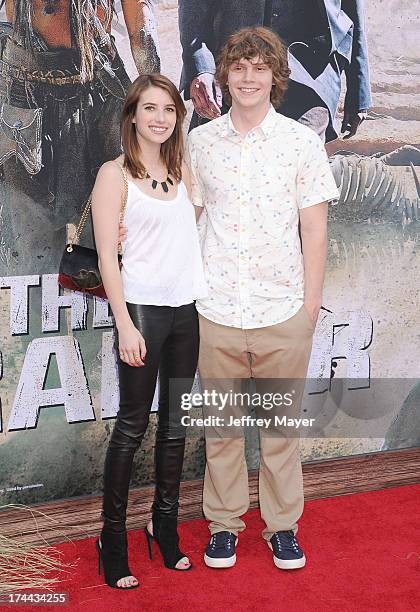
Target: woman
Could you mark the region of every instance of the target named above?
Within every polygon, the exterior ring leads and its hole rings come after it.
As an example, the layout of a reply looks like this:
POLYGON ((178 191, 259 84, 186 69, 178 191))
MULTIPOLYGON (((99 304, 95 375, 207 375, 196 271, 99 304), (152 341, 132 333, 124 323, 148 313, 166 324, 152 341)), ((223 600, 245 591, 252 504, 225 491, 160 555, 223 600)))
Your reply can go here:
POLYGON ((152 519, 145 530, 150 554, 152 537, 158 544, 167 568, 186 571, 192 566, 178 547, 177 521, 179 490, 185 443, 185 428, 181 426, 180 395, 191 390, 198 359, 198 324, 194 301, 207 293, 203 273, 194 212, 187 190, 188 172, 182 161, 183 151, 182 123, 186 113, 184 104, 174 84, 161 74, 139 76, 129 89, 123 110, 121 129, 124 154, 116 160, 105 163, 99 171, 92 197, 92 208, 95 236, 102 279, 114 315, 119 358, 120 407, 105 461, 103 513, 104 524, 98 544, 99 563, 103 563, 107 585, 117 588, 135 588, 139 584, 128 568, 127 536, 125 522, 130 475, 134 453, 139 446, 146 430, 159 371, 159 419, 155 449, 156 489, 152 510, 152 519), (118 262, 119 218, 124 189, 124 172, 128 182, 128 195, 124 221, 128 236, 124 243, 121 274, 118 262))

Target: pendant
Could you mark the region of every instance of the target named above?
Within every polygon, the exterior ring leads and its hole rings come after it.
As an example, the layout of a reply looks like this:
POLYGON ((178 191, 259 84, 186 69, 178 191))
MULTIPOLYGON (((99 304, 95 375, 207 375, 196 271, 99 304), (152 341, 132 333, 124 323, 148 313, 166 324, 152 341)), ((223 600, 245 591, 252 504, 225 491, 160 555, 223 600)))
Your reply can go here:
POLYGON ((165 181, 160 182, 150 176, 148 172, 146 172, 145 178, 153 180, 151 185, 153 190, 157 190, 156 189, 159 184, 164 192, 164 193, 168 193, 169 190, 167 182, 171 185, 173 185, 174 184, 172 180, 169 175, 167 177, 165 181))

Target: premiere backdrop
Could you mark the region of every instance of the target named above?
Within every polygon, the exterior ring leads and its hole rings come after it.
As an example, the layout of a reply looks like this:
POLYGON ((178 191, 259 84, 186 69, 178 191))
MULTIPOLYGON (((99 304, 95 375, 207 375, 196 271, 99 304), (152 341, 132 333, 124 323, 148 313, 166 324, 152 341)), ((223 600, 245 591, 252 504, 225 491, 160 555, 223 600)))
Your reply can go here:
MULTIPOLYGON (((234 15, 239 26, 257 24, 260 12, 281 21, 277 7, 284 5, 288 21, 277 28, 302 32, 315 2, 189 2, 159 1, 150 6, 130 0, 45 0, 41 13, 31 17, 32 0, 9 0, 1 9, 0 142, 0 505, 12 502, 30 503, 100 492, 105 449, 119 404, 111 321, 106 301, 58 290, 57 273, 60 253, 91 189, 99 165, 119 154, 119 114, 127 85, 140 72, 160 70, 179 84, 183 67, 179 16, 185 21, 181 31, 197 44, 184 55, 184 74, 190 61, 211 63, 211 41, 221 40, 234 15), (220 10, 214 19, 209 13, 209 4, 220 10), (15 19, 13 43, 10 21, 15 19), (222 16, 228 4, 232 14, 222 16)), ((341 196, 329 216, 329 249, 324 306, 317 326, 303 411, 317 420, 312 436, 301 440, 303 461, 419 445, 420 397, 419 369, 420 339, 420 235, 420 114, 416 100, 420 92, 418 20, 407 0, 343 0, 336 24, 330 23, 334 44, 328 51, 329 88, 341 87, 334 76, 341 75, 342 87, 335 125, 339 127, 360 66, 353 62, 361 52, 366 76, 369 72, 372 102, 368 117, 351 140, 334 139, 332 121, 328 127, 326 145, 341 196), (362 40, 367 38, 368 54, 351 40, 362 40)), ((153 483, 153 445, 156 417, 152 415, 148 433, 134 461, 133 486, 153 483)), ((184 479, 203 477, 203 437, 192 431, 187 444, 184 479)), ((248 467, 258 466, 258 432, 248 432, 248 467)), ((291 59, 297 84, 308 85, 298 74, 306 59, 296 51, 291 59)), ((315 91, 330 115, 334 111, 328 89, 315 91)), ((327 0, 324 5, 340 7, 340 0, 327 0)), ((193 105, 188 101, 187 130, 193 105)), ((83 241, 88 245, 92 238, 89 229, 83 241)), ((305 111, 318 106, 311 98, 305 111)), ((310 75, 316 80, 324 69, 310 75)))

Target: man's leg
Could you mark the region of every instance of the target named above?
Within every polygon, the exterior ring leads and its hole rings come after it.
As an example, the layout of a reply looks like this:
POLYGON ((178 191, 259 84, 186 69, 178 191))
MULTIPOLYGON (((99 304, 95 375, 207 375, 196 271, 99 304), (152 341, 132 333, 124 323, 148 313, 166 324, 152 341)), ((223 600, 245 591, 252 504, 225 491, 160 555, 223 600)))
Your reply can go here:
POLYGON ((304 501, 302 472, 299 449, 299 437, 291 438, 261 435, 261 452, 259 478, 259 498, 262 518, 267 523, 262 535, 268 542, 275 532, 291 530, 296 533, 298 528, 297 523, 303 511, 304 501))
MULTIPOLYGON (((244 447, 244 437, 229 437, 229 429, 223 428, 206 428, 206 465, 203 495, 203 509, 205 517, 210 521, 209 529, 212 534, 222 531, 228 531, 236 535, 246 527, 240 518, 249 508, 248 475, 244 447)), ((246 344, 244 330, 220 325, 199 315, 200 331, 199 373, 205 389, 219 393, 239 392, 241 380, 250 378, 249 354, 246 344)), ((227 417, 227 413, 220 411, 220 416, 227 417)), ((212 415, 217 411, 211 410, 212 415)))
MULTIPOLYGON (((313 327, 303 306, 294 316, 280 324, 257 330, 250 330, 250 344, 252 355, 252 374, 256 378, 257 388, 274 393, 295 385, 292 381, 302 379, 302 385, 298 383, 292 406, 284 410, 285 416, 295 418, 299 416, 301 396, 308 367, 312 344, 313 327)), ((297 522, 303 511, 303 483, 299 447, 298 430, 291 432, 292 437, 286 437, 280 428, 273 431, 261 432, 261 455, 259 479, 259 493, 261 513, 266 525, 262 536, 268 541, 277 531, 297 530, 297 522)))

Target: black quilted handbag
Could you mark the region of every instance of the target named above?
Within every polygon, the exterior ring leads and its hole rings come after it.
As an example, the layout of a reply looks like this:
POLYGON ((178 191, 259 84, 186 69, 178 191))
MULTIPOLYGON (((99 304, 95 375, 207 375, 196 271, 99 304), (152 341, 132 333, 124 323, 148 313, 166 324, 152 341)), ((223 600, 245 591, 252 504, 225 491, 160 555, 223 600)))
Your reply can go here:
MULTIPOLYGON (((86 223, 91 207, 91 194, 84 209, 73 240, 66 245, 60 264, 58 281, 61 287, 103 298, 107 297, 102 281, 98 265, 98 256, 96 250, 78 244, 82 232, 86 223)), ((120 165, 124 180, 124 185, 120 217, 120 224, 123 220, 127 203, 128 189, 128 182, 126 170, 120 165)), ((121 255, 119 255, 119 261, 121 269, 121 255)))

